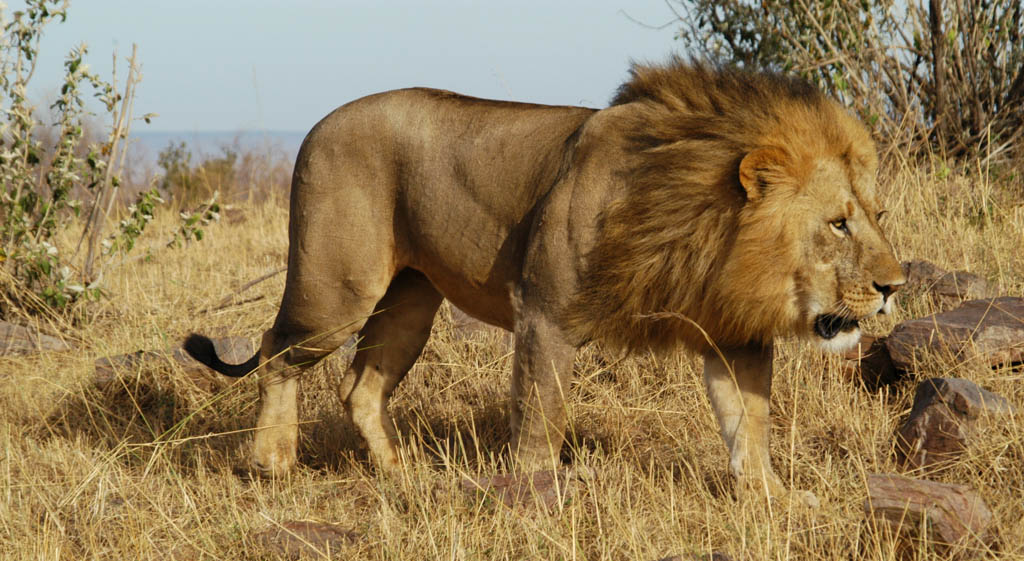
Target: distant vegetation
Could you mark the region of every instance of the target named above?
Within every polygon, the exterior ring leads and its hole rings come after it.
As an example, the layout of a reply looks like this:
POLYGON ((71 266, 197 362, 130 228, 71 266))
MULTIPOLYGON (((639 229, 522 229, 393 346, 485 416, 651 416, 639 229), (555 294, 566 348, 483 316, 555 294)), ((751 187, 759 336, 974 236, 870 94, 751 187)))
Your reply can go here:
POLYGON ((829 0, 679 0, 683 25, 679 35, 689 49, 746 65, 797 72, 807 77, 860 114, 893 155, 940 156, 964 161, 977 157, 987 162, 1024 163, 1024 17, 1020 0, 829 0))
POLYGON ((13 311, 65 309, 83 298, 100 296, 101 254, 130 248, 152 216, 138 209, 151 207, 158 199, 154 190, 141 194, 137 204, 127 210, 122 220, 111 229, 124 163, 125 141, 132 123, 131 107, 139 77, 134 48, 123 83, 107 82, 88 69, 85 44, 73 49, 66 57, 60 95, 50 108, 57 122, 51 135, 27 96, 28 87, 37 67, 40 34, 49 22, 67 19, 68 2, 27 0, 25 9, 9 15, 0 9, 0 97, 3 101, 0 123, 0 214, 4 219, 0 231, 0 318, 13 311), (99 101, 109 120, 109 129, 96 141, 85 144, 86 90, 99 101), (42 139, 50 137, 54 144, 44 145, 42 139))
POLYGON ((159 190, 166 196, 183 205, 190 205, 219 196, 225 200, 264 199, 274 190, 284 193, 287 189, 292 162, 284 155, 271 150, 261 151, 243 149, 236 140, 235 146, 222 145, 218 155, 209 155, 197 158, 187 143, 180 141, 171 141, 158 154, 157 165, 162 172, 158 180, 159 190))
POLYGON ((65 59, 63 80, 58 99, 42 112, 26 95, 38 61, 40 39, 47 24, 68 19, 69 1, 28 0, 24 9, 9 14, 0 3, 0 218, 0 319, 21 314, 81 311, 79 304, 99 299, 103 294, 103 272, 134 250, 158 208, 168 200, 181 217, 178 226, 159 244, 181 246, 203 238, 203 226, 219 218, 220 200, 257 196, 262 200, 274 186, 286 185, 290 161, 224 147, 222 155, 193 163, 192 153, 184 143, 170 145, 158 155, 162 175, 131 184, 124 179, 131 176, 127 142, 133 123, 141 119, 147 123, 156 115, 132 116, 134 94, 140 80, 134 47, 122 82, 107 81, 88 69, 86 45, 74 48, 65 59), (101 114, 95 117, 85 103, 90 95, 100 103, 101 114))

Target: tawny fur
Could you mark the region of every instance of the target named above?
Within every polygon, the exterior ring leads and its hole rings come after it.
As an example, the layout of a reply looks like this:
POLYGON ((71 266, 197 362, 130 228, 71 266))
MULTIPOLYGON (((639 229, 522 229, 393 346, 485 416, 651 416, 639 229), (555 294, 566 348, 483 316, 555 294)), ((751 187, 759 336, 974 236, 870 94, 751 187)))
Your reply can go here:
POLYGON ((280 476, 296 463, 298 374, 358 333, 361 343, 340 384, 339 395, 382 469, 400 468, 397 431, 388 411, 388 398, 420 355, 443 297, 478 319, 515 331, 511 401, 512 449, 520 469, 533 470, 556 466, 568 418, 565 400, 577 347, 592 339, 627 349, 664 350, 682 344, 704 353, 708 394, 730 456, 730 468, 745 487, 768 489, 775 497, 786 490, 769 464, 769 410, 774 337, 788 335, 818 336, 838 350, 856 337, 857 321, 876 313, 904 276, 877 222, 874 146, 862 126, 805 82, 779 77, 672 61, 664 66, 637 66, 610 108, 555 107, 477 99, 432 89, 395 90, 352 101, 328 115, 310 131, 297 157, 292 187, 288 278, 276 321, 264 334, 259 353, 242 366, 223 364, 203 337, 191 337, 187 348, 199 360, 225 374, 240 374, 260 365, 260 411, 253 443, 254 465, 263 473, 280 476), (709 352, 710 340, 722 353, 709 352))
POLYGON ((696 350, 707 350, 709 339, 722 348, 763 342, 799 331, 801 319, 789 311, 795 294, 787 293, 788 282, 806 265, 800 240, 780 214, 763 208, 753 216, 737 173, 743 156, 760 147, 778 147, 789 160, 780 177, 773 178, 774 188, 786 183, 798 190, 817 159, 835 157, 872 173, 875 166, 874 145, 864 128, 842 108, 804 81, 777 75, 712 68, 675 59, 666 66, 633 66, 631 80, 622 86, 612 104, 632 103, 640 107, 625 123, 628 148, 641 163, 632 170, 626 197, 609 206, 602 215, 598 241, 587 257, 588 268, 578 297, 565 316, 572 332, 580 339, 595 340, 627 350, 648 349, 665 350, 681 344, 696 350))

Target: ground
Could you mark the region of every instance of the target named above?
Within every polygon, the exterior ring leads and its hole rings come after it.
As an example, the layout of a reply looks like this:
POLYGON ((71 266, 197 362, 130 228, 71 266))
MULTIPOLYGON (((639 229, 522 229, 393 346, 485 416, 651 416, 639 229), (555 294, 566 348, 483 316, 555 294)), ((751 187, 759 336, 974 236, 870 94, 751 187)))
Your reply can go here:
MULTIPOLYGON (((332 389, 345 356, 335 357, 303 379, 300 468, 285 481, 253 478, 245 468, 256 397, 255 381, 246 379, 215 395, 194 387, 177 367, 128 374, 129 389, 93 387, 93 361, 99 357, 173 345, 191 330, 258 337, 273 319, 283 285, 283 274, 250 288, 219 310, 216 305, 244 284, 285 264, 287 204, 274 198, 263 203, 237 203, 237 214, 209 228, 205 240, 186 249, 166 249, 174 212, 161 215, 148 235, 149 256, 111 264, 105 277, 110 298, 91 307, 90 317, 75 326, 43 321, 44 329, 65 334, 79 346, 71 352, 0 358, 0 556, 5 559, 258 559, 262 551, 251 536, 266 527, 292 520, 330 521, 361 535, 341 555, 355 559, 521 559, 656 560, 668 555, 720 551, 742 559, 892 559, 895 542, 871 533, 862 515, 866 473, 898 471, 892 457, 892 435, 910 406, 915 381, 933 376, 961 376, 1024 405, 1024 372, 935 359, 899 385, 874 393, 842 377, 838 358, 824 356, 810 345, 787 340, 777 353, 772 461, 792 486, 813 491, 823 502, 818 510, 735 497, 726 468, 727 456, 700 381, 700 360, 687 354, 619 360, 590 347, 581 352, 570 402, 570 437, 563 454, 565 462, 586 468, 573 498, 556 511, 504 507, 500 502, 464 494, 459 483, 466 476, 504 471, 511 347, 507 335, 491 330, 468 332, 454 328, 450 308, 443 307, 428 347, 391 402, 412 461, 400 478, 378 477, 332 389)), ((1005 295, 1024 295, 1024 191, 978 165, 967 175, 940 173, 930 167, 904 166, 882 173, 889 211, 883 224, 901 259, 927 259, 947 268, 979 273, 1005 295)), ((1016 418, 976 441, 961 463, 929 478, 975 487, 993 510, 1000 559, 1024 559, 1024 426, 1016 418)), ((899 320, 932 312, 924 298, 903 298, 895 314, 866 324, 867 333, 886 334, 899 320)), ((909 551, 910 559, 943 558, 943 551, 918 543, 909 551)))

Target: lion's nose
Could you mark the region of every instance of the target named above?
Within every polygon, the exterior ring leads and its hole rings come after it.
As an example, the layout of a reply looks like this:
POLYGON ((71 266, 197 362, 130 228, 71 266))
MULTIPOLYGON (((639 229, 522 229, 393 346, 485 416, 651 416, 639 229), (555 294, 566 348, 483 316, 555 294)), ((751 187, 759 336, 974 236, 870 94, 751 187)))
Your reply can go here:
POLYGON ((873 282, 873 288, 877 291, 882 294, 883 301, 886 301, 890 295, 896 291, 903 283, 902 282, 898 283, 887 284, 881 285, 876 282, 873 282))

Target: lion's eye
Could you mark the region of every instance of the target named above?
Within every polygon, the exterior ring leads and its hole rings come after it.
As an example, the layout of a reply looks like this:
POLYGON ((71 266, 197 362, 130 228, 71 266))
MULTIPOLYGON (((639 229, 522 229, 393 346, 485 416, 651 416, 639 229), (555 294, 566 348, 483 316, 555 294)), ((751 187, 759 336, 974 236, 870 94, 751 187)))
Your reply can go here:
POLYGON ((880 221, 888 214, 888 210, 880 210, 876 215, 876 221, 880 221))
POLYGON ((845 218, 839 218, 841 219, 831 220, 829 224, 835 234, 839 236, 849 236, 850 232, 848 228, 847 223, 845 218))

